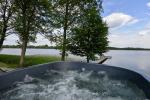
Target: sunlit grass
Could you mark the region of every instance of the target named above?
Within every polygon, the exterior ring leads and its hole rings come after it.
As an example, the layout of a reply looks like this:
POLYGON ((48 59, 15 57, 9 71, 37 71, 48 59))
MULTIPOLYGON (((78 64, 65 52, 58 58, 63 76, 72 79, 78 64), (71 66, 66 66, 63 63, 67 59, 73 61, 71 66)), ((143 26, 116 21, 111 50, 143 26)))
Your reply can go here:
MULTIPOLYGON (((34 56, 26 56, 25 58, 25 62, 24 66, 27 67, 28 66, 40 64, 45 63, 56 61, 60 61, 60 57, 54 56, 47 56, 38 55, 34 56)), ((4 54, 0 55, 0 67, 16 68, 20 67, 19 66, 19 64, 20 56, 12 55, 2 55, 4 54)))

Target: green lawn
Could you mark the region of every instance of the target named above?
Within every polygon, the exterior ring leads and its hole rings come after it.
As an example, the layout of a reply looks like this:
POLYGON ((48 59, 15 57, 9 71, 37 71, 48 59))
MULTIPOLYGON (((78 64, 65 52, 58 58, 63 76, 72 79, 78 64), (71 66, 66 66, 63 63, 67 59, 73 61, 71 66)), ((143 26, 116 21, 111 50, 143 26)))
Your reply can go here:
MULTIPOLYGON (((28 66, 40 64, 45 63, 56 61, 60 61, 60 57, 54 56, 45 56, 38 55, 34 56, 26 56, 25 58, 25 62, 24 66, 27 67, 28 66)), ((12 55, 6 55, 0 54, 0 67, 16 68, 20 67, 19 66, 18 63, 19 65, 20 56, 12 55)))

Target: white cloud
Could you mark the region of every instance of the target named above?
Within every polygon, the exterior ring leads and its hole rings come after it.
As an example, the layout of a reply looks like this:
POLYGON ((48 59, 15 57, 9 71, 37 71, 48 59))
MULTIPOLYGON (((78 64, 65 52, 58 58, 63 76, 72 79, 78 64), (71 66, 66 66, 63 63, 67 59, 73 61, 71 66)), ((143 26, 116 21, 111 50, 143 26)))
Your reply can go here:
MULTIPOLYGON (((42 36, 43 35, 38 34, 37 36, 36 43, 30 43, 30 45, 46 45, 46 44, 50 46, 51 45, 55 45, 49 41, 49 40, 42 36)), ((15 45, 18 43, 16 41, 20 39, 17 37, 17 36, 13 34, 14 35, 10 35, 7 37, 6 38, 5 42, 4 40, 4 45, 15 45)))
POLYGON ((150 35, 150 23, 148 23, 145 27, 145 28, 140 31, 139 30, 139 35, 144 36, 150 35))
POLYGON ((150 9, 150 2, 148 2, 147 5, 150 9))
POLYGON ((106 21, 109 27, 112 28, 116 28, 124 26, 133 24, 138 22, 138 19, 135 18, 129 15, 122 13, 113 13, 109 15, 104 18, 104 21, 106 21))
POLYGON ((121 32, 123 33, 118 32, 120 33, 114 32, 111 33, 113 34, 110 34, 108 38, 109 38, 110 43, 109 45, 113 47, 137 47, 146 48, 150 48, 150 44, 149 46, 150 40, 150 23, 148 23, 144 28, 138 31, 134 30, 136 31, 128 32, 129 33, 121 32))
POLYGON ((148 35, 150 35, 150 29, 143 29, 145 30, 141 30, 139 33, 139 35, 143 36, 148 35))
POLYGON ((149 46, 150 40, 150 35, 149 34, 145 35, 142 35, 142 36, 138 34, 135 34, 131 33, 127 35, 125 34, 127 33, 121 33, 123 34, 114 35, 116 36, 112 35, 109 35, 109 42, 110 40, 109 46, 116 47, 135 47, 146 48, 150 48, 150 44, 149 46))
POLYGON ((52 43, 47 39, 43 36, 39 34, 37 34, 37 36, 36 43, 30 43, 30 45, 36 45, 34 46, 43 45, 49 45, 50 46, 55 44, 53 43, 52 43))
POLYGON ((114 36, 113 34, 111 35, 109 35, 109 41, 110 41, 109 45, 113 47, 137 47, 140 45, 136 43, 139 43, 137 39, 135 38, 138 38, 134 35, 124 35, 127 33, 122 33, 114 36))
POLYGON ((4 45, 12 45, 17 44, 17 40, 19 40, 19 38, 14 34, 7 36, 4 42, 4 45))

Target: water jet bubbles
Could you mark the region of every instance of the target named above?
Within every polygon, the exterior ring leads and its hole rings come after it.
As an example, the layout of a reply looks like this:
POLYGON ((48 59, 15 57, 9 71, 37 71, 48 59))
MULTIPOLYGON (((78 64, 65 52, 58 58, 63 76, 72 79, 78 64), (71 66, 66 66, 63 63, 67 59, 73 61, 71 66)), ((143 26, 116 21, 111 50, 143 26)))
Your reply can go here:
POLYGON ((32 76, 26 75, 25 74, 24 83, 29 83, 33 81, 35 79, 31 77, 32 76))
POLYGON ((24 82, 30 82, 28 83, 23 83, 12 89, 3 93, 0 93, 0 100, 143 100, 146 98, 145 97, 136 86, 125 84, 129 82, 123 82, 119 80, 114 80, 110 79, 105 71, 96 72, 92 71, 85 71, 85 68, 82 68, 82 71, 61 71, 51 70, 47 72, 47 74, 41 78, 34 78, 28 75, 25 76, 24 82), (39 81, 37 82, 33 82, 35 79, 39 81), (46 78, 42 78, 45 77, 46 75, 46 78), (134 98, 139 98, 137 99, 134 98))
POLYGON ((83 68, 81 69, 83 73, 86 69, 84 68, 83 68))
POLYGON ((106 72, 104 71, 99 71, 98 74, 104 76, 106 75, 106 72))

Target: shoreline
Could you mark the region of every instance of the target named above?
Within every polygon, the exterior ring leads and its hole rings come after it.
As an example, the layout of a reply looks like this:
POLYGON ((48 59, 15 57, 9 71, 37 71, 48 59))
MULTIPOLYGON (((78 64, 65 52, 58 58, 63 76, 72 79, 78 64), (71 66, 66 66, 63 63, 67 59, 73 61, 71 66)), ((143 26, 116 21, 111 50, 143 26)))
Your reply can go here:
MULTIPOLYGON (((134 51, 150 51, 150 49, 146 49, 142 48, 140 49, 132 48, 128 49, 124 48, 126 49, 122 48, 118 48, 114 49, 108 49, 108 51, 111 50, 117 50, 115 51, 120 50, 134 51)), ((29 47, 26 49, 53 49, 60 50, 57 48, 50 48, 52 47, 46 48, 42 48, 38 47, 40 48, 36 47, 35 48, 33 47, 29 47)), ((6 47, 2 48, 2 50, 5 49, 21 49, 18 47, 6 47)))

